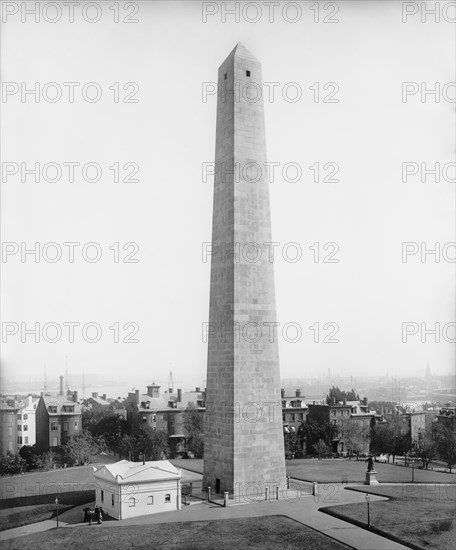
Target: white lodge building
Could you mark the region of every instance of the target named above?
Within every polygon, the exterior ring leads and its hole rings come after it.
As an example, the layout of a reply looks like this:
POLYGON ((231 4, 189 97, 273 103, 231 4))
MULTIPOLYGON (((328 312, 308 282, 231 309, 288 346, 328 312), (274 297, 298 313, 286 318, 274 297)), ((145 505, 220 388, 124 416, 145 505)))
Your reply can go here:
POLYGON ((168 460, 140 462, 131 462, 124 459, 116 463, 106 465, 93 472, 97 482, 96 493, 96 505, 101 506, 104 512, 113 518, 121 520, 133 517, 174 510, 181 510, 181 470, 176 468, 168 460))

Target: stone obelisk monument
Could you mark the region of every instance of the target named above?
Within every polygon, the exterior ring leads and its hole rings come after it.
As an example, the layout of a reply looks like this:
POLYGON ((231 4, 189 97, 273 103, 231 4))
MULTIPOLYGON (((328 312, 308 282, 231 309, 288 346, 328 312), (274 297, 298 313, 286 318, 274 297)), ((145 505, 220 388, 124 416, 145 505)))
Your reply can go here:
POLYGON ((264 498, 267 488, 271 498, 276 498, 276 487, 284 488, 286 479, 281 405, 279 363, 276 318, 271 229, 262 88, 261 64, 240 42, 219 68, 214 189, 210 298, 204 463, 204 486, 218 493, 227 491, 237 498, 264 498))

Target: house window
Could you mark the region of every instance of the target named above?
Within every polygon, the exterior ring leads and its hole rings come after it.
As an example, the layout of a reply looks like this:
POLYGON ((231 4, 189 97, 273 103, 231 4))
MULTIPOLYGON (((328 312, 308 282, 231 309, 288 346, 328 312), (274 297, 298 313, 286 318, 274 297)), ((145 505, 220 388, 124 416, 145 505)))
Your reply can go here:
POLYGON ((224 80, 227 80, 227 73, 225 73, 224 76, 224 80))
POLYGON ((75 421, 74 425, 74 429, 77 430, 78 430, 78 421, 75 421))
POLYGON ((56 422, 51 422, 51 431, 56 431, 58 428, 58 423, 56 422))
POLYGON ((12 426, 9 426, 8 429, 8 435, 12 436, 13 432, 13 430, 12 426))
POLYGON ((171 495, 169 494, 165 494, 165 503, 170 503, 171 501, 171 495))
POLYGON ((24 425, 23 427, 23 431, 28 431, 28 425, 24 425))
POLYGON ((251 76, 251 74, 250 70, 246 70, 246 76, 249 77, 251 76))
POLYGON ((111 506, 115 507, 114 506, 114 494, 112 494, 111 497, 111 506))
POLYGON ((63 412, 70 413, 74 413, 74 406, 72 406, 64 405, 63 408, 63 412))
POLYGON ((53 445, 51 446, 56 447, 58 444, 58 439, 57 437, 53 437, 53 445))
POLYGON ((12 441, 9 441, 8 444, 8 450, 11 451, 13 450, 13 445, 12 441))
POLYGON ((19 424, 17 428, 19 430, 17 431, 22 431, 22 425, 19 424))
POLYGON ((26 414, 24 414, 22 418, 24 419, 22 420, 27 420, 28 419, 28 415, 26 414))
POLYGON ((51 413, 57 413, 57 406, 48 406, 48 412, 51 413))
POLYGON ((22 436, 18 436, 17 441, 18 444, 22 444, 22 436))
POLYGON ((147 417, 145 416, 142 417, 142 421, 143 423, 147 422, 147 417))
POLYGON ((63 425, 63 429, 64 431, 68 431, 68 422, 64 422, 63 425))
POLYGON ((154 503, 154 499, 153 495, 149 495, 148 498, 147 505, 153 505, 154 503))
POLYGON ((104 492, 105 491, 101 490, 101 502, 104 502, 104 492))
POLYGON ((131 497, 128 499, 129 505, 129 507, 135 507, 136 503, 136 501, 135 497, 131 497))

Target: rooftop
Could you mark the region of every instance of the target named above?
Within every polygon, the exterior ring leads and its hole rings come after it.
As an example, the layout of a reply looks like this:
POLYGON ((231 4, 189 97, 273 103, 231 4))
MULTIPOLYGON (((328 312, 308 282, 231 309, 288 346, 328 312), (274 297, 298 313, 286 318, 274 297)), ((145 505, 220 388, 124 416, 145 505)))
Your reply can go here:
POLYGON ((126 482, 130 483, 135 482, 144 482, 171 479, 179 479, 182 477, 181 470, 176 468, 167 460, 139 462, 134 462, 122 460, 113 464, 108 464, 103 466, 94 473, 95 477, 102 478, 110 478, 118 483, 126 482))

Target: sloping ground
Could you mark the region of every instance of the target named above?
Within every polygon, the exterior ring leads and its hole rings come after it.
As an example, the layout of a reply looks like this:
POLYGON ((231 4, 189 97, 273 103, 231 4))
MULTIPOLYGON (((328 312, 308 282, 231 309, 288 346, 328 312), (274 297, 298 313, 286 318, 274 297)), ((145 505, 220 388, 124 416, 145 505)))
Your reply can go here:
POLYGON ((44 472, 31 473, 19 476, 9 476, 0 478, 0 485, 1 499, 9 499, 17 497, 28 497, 36 495, 43 495, 57 492, 61 490, 65 492, 71 490, 78 491, 94 489, 95 481, 93 473, 94 469, 93 466, 78 467, 52 470, 44 472))
MULTIPOLYGON (((370 502, 370 527, 372 531, 393 540, 400 541, 416 549, 447 550, 454 547, 454 542, 456 537, 455 498, 456 489, 455 485, 404 485, 397 486, 363 487, 349 489, 390 497, 389 501, 370 502)), ((367 503, 357 503, 355 504, 335 506, 320 509, 321 511, 367 529, 367 503)))
POLYGON ((109 548, 109 550, 123 550, 127 548, 144 549, 158 548, 162 550, 221 550, 243 549, 262 550, 301 550, 305 548, 316 550, 346 550, 351 548, 310 528, 283 516, 270 516, 268 517, 156 524, 157 525, 107 527, 101 526, 65 528, 21 537, 3 542, 3 549, 32 550, 47 550, 51 548, 64 548, 68 550, 86 548, 109 548))
POLYGON ((93 501, 95 497, 95 491, 91 490, 89 491, 74 491, 62 493, 54 493, 42 495, 35 495, 27 497, 2 500, 0 502, 0 531, 34 523, 50 519, 55 516, 56 509, 55 498, 58 497, 59 503, 59 514, 73 507, 93 501))
POLYGON ((203 474, 203 459, 171 459, 170 461, 175 467, 179 468, 184 469, 190 472, 194 472, 199 474, 203 474))

